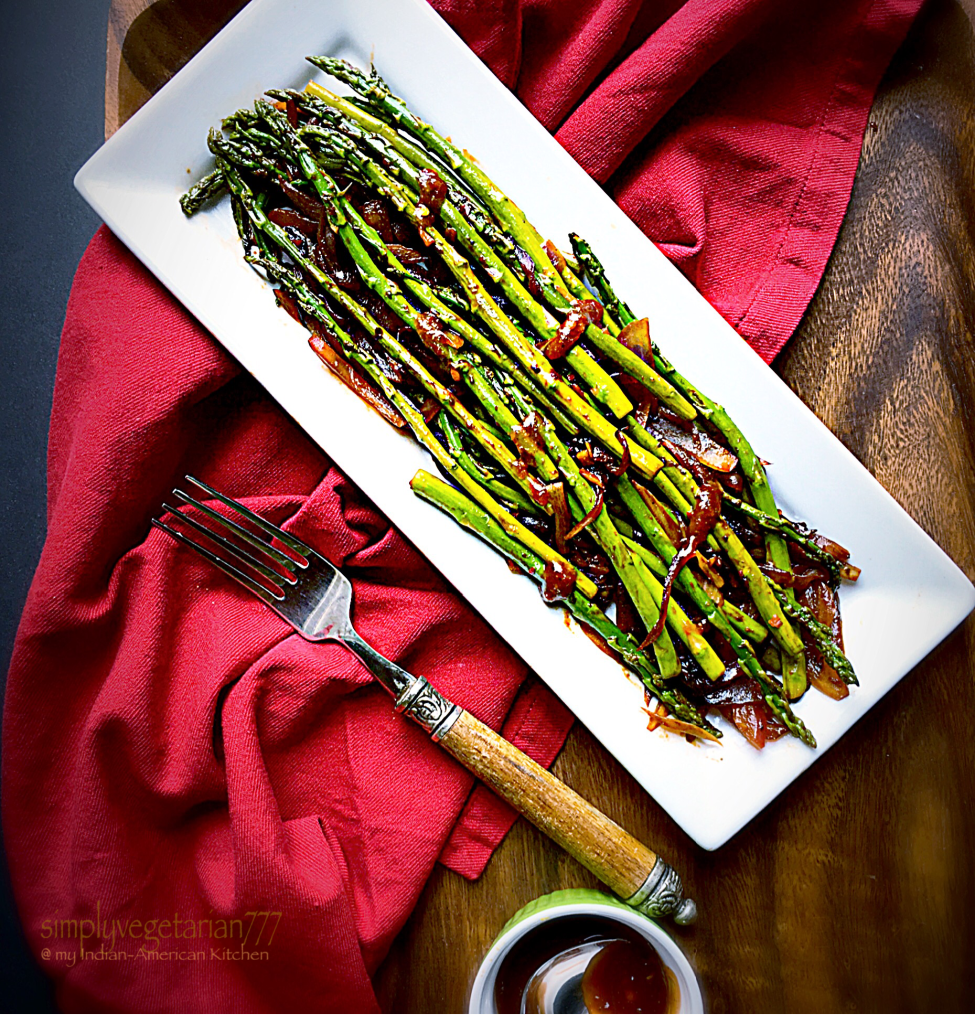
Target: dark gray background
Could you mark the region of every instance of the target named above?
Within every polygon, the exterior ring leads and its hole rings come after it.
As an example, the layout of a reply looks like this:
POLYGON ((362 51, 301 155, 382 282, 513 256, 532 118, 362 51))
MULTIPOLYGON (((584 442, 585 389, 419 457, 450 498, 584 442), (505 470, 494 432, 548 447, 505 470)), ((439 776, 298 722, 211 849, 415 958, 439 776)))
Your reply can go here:
MULTIPOLYGON (((0 0, 4 30, 0 46, 0 119, 3 159, 0 179, 3 238, 0 244, 0 309, 2 313, 3 388, 0 392, 0 507, 3 527, 0 537, 0 665, 5 683, 16 628, 45 536, 46 443, 60 332, 75 266, 100 222, 73 188, 73 175, 103 140, 105 63, 109 0, 0 0)), ((14 907, 4 855, 0 877, 0 1011, 39 1011, 55 1009, 50 985, 28 951, 14 907)))

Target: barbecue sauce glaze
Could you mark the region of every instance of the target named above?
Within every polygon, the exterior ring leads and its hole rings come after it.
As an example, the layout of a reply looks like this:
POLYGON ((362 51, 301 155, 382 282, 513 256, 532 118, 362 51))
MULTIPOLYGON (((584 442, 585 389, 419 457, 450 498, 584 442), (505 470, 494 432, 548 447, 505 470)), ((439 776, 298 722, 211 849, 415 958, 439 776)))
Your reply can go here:
POLYGON ((494 994, 498 1013, 521 1013, 522 998, 533 975, 553 957, 582 944, 599 940, 612 940, 590 960, 582 981, 582 994, 589 1013, 677 1013, 680 1007, 680 994, 676 979, 650 943, 636 931, 616 921, 595 915, 579 915, 550 921, 526 934, 511 949, 501 964, 495 984, 494 994))

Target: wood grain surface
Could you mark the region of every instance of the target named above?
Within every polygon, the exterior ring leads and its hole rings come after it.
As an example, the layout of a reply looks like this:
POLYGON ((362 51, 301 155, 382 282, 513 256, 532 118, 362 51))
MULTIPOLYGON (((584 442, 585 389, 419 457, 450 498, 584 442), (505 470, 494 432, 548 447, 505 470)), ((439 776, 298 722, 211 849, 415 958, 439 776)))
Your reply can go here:
MULTIPOLYGON (((575 726, 553 770, 559 777, 678 868, 702 911, 699 923, 677 935, 700 977, 712 1011, 972 1011, 975 1000, 968 973, 975 962, 975 754, 975 618, 971 617, 757 820, 716 853, 700 852, 580 725, 575 726)), ((971 1, 930 0, 885 76, 873 109, 848 214, 821 288, 776 368, 800 396, 973 580, 975 576, 975 51, 971 1)), ((374 980, 384 1009, 408 1012, 463 1011, 478 962, 507 918, 536 896, 559 888, 597 884, 585 869, 523 820, 516 824, 476 884, 438 867, 374 980)), ((112 0, 108 39, 106 132, 110 134, 243 5, 239 0, 112 0)))

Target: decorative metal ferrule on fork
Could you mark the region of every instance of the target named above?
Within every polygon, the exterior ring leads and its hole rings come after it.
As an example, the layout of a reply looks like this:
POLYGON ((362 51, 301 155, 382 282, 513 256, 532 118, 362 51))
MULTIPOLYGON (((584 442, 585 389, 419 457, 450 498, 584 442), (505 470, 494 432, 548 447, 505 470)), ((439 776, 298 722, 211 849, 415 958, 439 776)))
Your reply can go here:
POLYGON ((422 676, 416 677, 377 652, 358 635, 350 625, 341 627, 335 637, 359 659, 394 698, 394 710, 400 714, 404 714, 422 727, 434 742, 440 742, 457 720, 463 709, 446 698, 422 676))
POLYGON ((455 723, 463 710, 460 706, 449 701, 421 675, 397 697, 393 709, 398 713, 405 713, 427 731, 434 742, 439 742, 455 723))
POLYGON ((646 880, 636 893, 625 901, 628 905, 650 917, 666 917, 672 915, 676 924, 690 924, 697 918, 697 907, 693 900, 684 898, 681 879, 673 867, 658 856, 657 860, 646 880))

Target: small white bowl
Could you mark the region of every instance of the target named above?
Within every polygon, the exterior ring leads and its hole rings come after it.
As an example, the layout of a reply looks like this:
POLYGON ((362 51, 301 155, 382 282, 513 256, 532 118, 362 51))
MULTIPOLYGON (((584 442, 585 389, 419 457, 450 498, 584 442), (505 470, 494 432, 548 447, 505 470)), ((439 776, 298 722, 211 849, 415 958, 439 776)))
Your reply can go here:
POLYGON ((604 917, 628 926, 646 938, 659 954, 663 962, 674 974, 680 989, 680 1013, 703 1013, 703 994, 692 967, 674 940, 656 923, 605 893, 586 889, 569 889, 545 895, 526 905, 508 921, 485 956, 474 980, 468 1011, 472 1014, 496 1014, 494 988, 502 960, 515 943, 530 931, 553 919, 583 915, 604 917))

